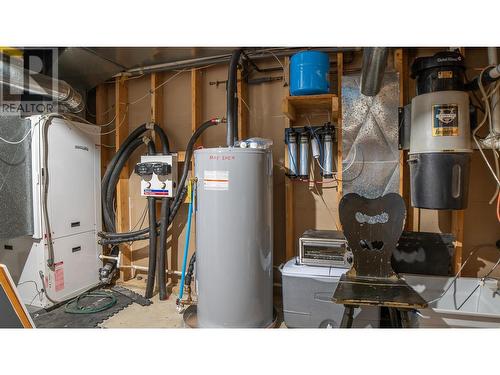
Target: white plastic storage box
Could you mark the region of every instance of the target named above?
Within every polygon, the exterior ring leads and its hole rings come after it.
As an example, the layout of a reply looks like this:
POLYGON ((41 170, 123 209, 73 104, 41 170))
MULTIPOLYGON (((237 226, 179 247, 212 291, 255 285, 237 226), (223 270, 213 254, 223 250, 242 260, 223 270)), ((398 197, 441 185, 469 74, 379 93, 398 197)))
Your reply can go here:
MULTIPOLYGON (((290 328, 339 328, 344 310, 344 305, 333 303, 332 298, 338 282, 341 276, 348 269, 320 266, 299 265, 295 257, 280 267, 282 275, 283 309, 285 325, 290 328)), ((379 327, 380 311, 379 307, 363 306, 355 310, 353 328, 379 327)))
POLYGON ((432 301, 440 297, 449 285, 453 284, 443 297, 437 301, 430 303, 428 308, 424 309, 413 315, 413 326, 421 328, 443 328, 450 327, 457 328, 461 327, 468 328, 500 328, 500 293, 498 281, 494 279, 487 280, 483 283, 480 279, 460 277, 454 283, 452 277, 427 276, 404 274, 405 279, 426 301, 432 301))

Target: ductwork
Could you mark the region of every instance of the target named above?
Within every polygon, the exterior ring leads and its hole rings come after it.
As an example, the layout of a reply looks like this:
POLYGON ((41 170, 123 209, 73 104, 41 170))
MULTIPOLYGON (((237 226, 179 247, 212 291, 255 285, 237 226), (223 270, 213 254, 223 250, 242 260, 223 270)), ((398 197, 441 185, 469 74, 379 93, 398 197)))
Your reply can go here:
POLYGON ((21 66, 14 63, 10 63, 0 59, 0 84, 8 86, 20 93, 27 92, 31 94, 44 96, 49 98, 65 107, 70 111, 76 113, 81 112, 85 107, 83 99, 81 95, 67 83, 64 81, 40 74, 35 73, 25 69, 21 66))
POLYGON ((381 88, 387 62, 388 51, 388 47, 371 47, 363 49, 363 56, 361 80, 361 93, 366 96, 376 96, 381 88))

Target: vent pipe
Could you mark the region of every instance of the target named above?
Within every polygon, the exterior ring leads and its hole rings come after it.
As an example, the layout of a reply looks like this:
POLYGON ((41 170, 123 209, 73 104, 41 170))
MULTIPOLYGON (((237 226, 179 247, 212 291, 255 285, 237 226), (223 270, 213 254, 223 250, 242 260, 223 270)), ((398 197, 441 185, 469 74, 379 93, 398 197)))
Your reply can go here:
POLYGON ((21 66, 14 63, 9 63, 1 59, 0 54, 0 84, 4 85, 16 90, 20 93, 25 92, 50 98, 54 101, 64 106, 70 111, 74 113, 81 112, 85 107, 82 96, 73 88, 69 84, 64 81, 30 71, 25 69, 21 66))
POLYGON ((227 93, 227 146, 230 147, 234 146, 235 141, 238 136, 237 115, 238 111, 237 92, 237 69, 241 53, 242 53, 243 49, 241 48, 235 50, 232 55, 230 61, 228 70, 227 93))
POLYGON ((387 61, 388 51, 388 47, 371 47, 363 49, 363 57, 361 79, 361 93, 366 96, 376 96, 381 88, 387 61))

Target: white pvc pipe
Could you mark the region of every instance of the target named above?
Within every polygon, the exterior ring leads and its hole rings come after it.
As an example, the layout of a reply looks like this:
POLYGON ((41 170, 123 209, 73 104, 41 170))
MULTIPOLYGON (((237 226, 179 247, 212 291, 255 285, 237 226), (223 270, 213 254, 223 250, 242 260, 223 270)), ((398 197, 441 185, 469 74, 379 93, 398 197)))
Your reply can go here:
MULTIPOLYGON (((103 260, 104 259, 117 261, 117 268, 119 269, 124 268, 128 268, 147 272, 148 271, 148 267, 144 266, 133 265, 120 265, 120 256, 116 257, 103 255, 99 255, 99 259, 103 260)), ((182 272, 181 271, 173 270, 166 270, 166 273, 170 275, 176 275, 181 276, 182 272)))

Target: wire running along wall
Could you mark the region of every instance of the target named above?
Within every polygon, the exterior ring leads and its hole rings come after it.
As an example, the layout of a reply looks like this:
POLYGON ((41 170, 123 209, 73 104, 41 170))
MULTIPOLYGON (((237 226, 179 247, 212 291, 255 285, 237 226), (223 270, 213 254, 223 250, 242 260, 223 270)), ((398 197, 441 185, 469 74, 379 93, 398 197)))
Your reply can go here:
MULTIPOLYGON (((9 144, 0 140, 0 238, 14 238, 26 235, 33 235, 33 229, 32 196, 31 133, 24 141, 17 144, 9 144)), ((29 121, 16 116, 0 114, 0 135, 4 138, 10 140, 20 140, 29 131, 30 123, 29 121)))

